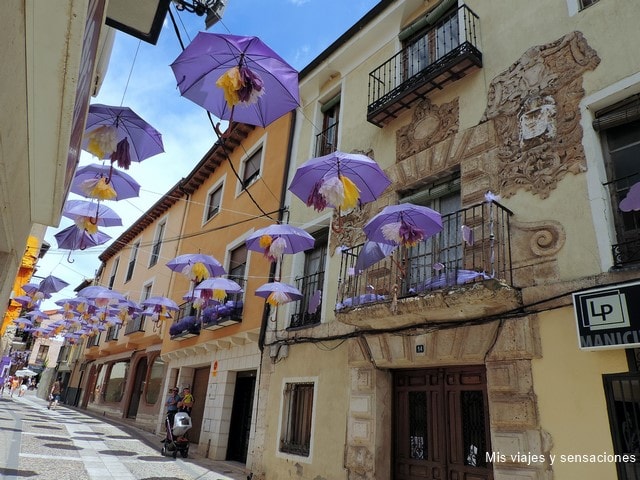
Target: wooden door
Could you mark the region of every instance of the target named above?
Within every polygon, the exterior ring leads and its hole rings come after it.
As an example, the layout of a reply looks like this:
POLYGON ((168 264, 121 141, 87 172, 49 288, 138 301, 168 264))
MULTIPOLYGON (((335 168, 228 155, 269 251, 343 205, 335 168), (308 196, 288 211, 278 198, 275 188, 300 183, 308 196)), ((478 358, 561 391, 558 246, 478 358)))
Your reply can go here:
POLYGON ((493 480, 492 465, 487 462, 487 453, 491 454, 488 408, 486 392, 486 375, 484 366, 471 366, 399 371, 394 374, 394 442, 393 467, 395 480, 493 480))

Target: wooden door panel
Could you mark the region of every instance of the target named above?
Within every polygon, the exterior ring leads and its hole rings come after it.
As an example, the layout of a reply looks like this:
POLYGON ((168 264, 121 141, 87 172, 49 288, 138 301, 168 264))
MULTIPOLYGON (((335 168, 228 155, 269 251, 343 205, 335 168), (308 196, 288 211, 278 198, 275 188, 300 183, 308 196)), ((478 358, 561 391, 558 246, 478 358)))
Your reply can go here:
POLYGON ((399 371, 394 373, 394 480, 493 480, 492 466, 486 464, 486 452, 490 450, 489 422, 486 398, 486 376, 484 367, 458 367, 399 371))

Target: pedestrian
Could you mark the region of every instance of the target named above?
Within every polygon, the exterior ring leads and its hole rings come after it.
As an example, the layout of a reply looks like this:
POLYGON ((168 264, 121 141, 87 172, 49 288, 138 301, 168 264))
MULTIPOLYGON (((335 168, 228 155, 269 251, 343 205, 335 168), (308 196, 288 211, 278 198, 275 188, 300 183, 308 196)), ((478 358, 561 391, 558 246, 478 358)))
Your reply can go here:
POLYGON ((185 387, 182 392, 181 399, 178 405, 180 411, 191 415, 191 413, 194 401, 193 395, 190 392, 189 387, 185 387))
POLYGON ((25 379, 23 379, 21 384, 19 388, 19 391, 18 396, 21 397, 25 394, 27 390, 27 386, 28 380, 26 377, 25 379))
MULTIPOLYGON (((179 393, 179 388, 172 388, 169 393, 169 395, 165 403, 167 410, 167 418, 169 422, 169 428, 173 428, 174 419, 175 415, 178 411, 178 405, 181 399, 179 393)), ((168 437, 168 430, 167 432, 167 439, 168 437)))
POLYGON ((58 377, 51 387, 49 398, 49 403, 47 407, 49 409, 53 408, 55 410, 60 400, 60 396, 62 388, 61 383, 61 377, 58 377))
POLYGON ((17 376, 13 376, 11 381, 10 390, 10 397, 13 397, 14 392, 19 388, 20 382, 19 378, 17 376))

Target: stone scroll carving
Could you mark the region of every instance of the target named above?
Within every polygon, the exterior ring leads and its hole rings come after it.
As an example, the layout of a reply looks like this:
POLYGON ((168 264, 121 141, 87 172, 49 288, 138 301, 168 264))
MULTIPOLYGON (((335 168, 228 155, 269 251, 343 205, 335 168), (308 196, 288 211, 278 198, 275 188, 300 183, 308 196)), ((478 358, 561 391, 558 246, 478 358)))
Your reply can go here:
POLYGON ((581 143, 582 133, 580 122, 579 102, 583 98, 582 75, 587 71, 595 69, 600 61, 596 53, 587 43, 581 32, 573 32, 550 44, 532 47, 505 72, 494 79, 489 89, 488 106, 481 121, 494 120, 499 145, 498 150, 500 192, 503 197, 510 197, 522 188, 545 199, 567 173, 578 173, 586 170, 586 162, 581 143))

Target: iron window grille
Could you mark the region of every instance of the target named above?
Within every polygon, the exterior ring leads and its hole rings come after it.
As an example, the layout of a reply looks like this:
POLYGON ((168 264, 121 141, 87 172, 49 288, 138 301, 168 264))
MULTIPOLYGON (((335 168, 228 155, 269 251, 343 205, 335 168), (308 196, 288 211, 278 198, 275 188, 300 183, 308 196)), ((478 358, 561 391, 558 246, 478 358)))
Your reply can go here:
POLYGON ((309 456, 312 431, 314 383, 311 382, 307 383, 286 383, 283 394, 284 398, 283 407, 283 420, 282 431, 280 441, 280 451, 286 453, 303 456, 309 456))

